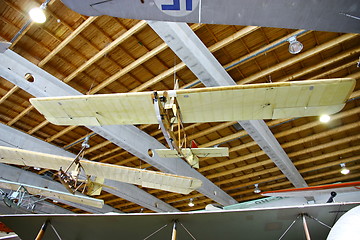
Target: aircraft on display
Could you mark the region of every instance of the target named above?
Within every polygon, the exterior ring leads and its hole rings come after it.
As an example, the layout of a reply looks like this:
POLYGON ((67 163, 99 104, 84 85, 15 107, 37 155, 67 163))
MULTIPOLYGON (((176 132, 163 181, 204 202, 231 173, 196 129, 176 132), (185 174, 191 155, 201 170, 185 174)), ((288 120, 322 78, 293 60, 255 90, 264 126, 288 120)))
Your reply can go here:
POLYGON ((159 189, 183 194, 187 194, 201 186, 202 181, 194 178, 159 172, 121 166, 84 160, 77 157, 75 159, 61 156, 30 151, 8 147, 0 146, 0 162, 9 164, 55 170, 59 172, 57 174, 60 178, 60 180, 71 193, 74 193, 82 187, 83 193, 94 195, 94 192, 100 193, 102 184, 95 181, 95 188, 94 181, 91 181, 91 176, 104 179, 109 179, 143 186, 143 187, 159 189), (80 173, 82 170, 86 176, 85 179, 81 179, 80 173), (61 169, 68 166, 65 172, 61 169))
MULTIPOLYGON (((360 181, 354 182, 340 183, 324 185, 316 186, 301 188, 288 189, 272 191, 269 191, 261 193, 263 196, 282 197, 316 197, 329 196, 327 203, 331 203, 338 194, 343 193, 348 193, 355 192, 360 193, 360 181)), ((360 200, 360 195, 359 198, 360 200)))
POLYGON ((93 16, 106 15, 116 17, 134 19, 140 19, 175 22, 200 23, 234 25, 271 27, 314 30, 347 33, 360 33, 360 28, 359 20, 360 12, 360 4, 358 0, 274 0, 270 1, 266 0, 229 0, 225 1, 211 0, 204 1, 198 0, 107 0, 103 1, 93 0, 61 0, 64 4, 74 11, 87 16, 93 16))
POLYGON ((99 214, 69 214, 63 215, 49 214, 43 215, 39 214, 33 215, 0 215, 0 220, 16 233, 22 239, 63 239, 85 239, 89 240, 103 238, 109 238, 119 235, 126 239, 177 239, 221 239, 226 233, 226 238, 263 239, 283 239, 300 240, 304 239, 351 240, 359 236, 359 228, 355 227, 360 220, 360 182, 349 182, 304 188, 299 190, 294 189, 265 192, 261 194, 274 196, 222 207, 208 206, 205 210, 173 213, 99 214), (319 193, 323 198, 316 198, 316 202, 307 202, 304 197, 309 196, 317 197, 319 193), (296 191, 295 197, 288 197, 278 196, 277 193, 287 195, 296 191), (330 193, 334 191, 338 193, 335 199, 330 193), (87 228, 96 224, 97 228, 87 228), (333 200, 325 202, 329 197, 333 200), (50 226, 51 230, 45 230, 50 226))
POLYGON ((38 203, 45 200, 50 198, 52 199, 65 200, 87 205, 99 208, 102 208, 104 204, 103 200, 92 198, 77 194, 72 194, 55 190, 30 185, 22 183, 8 181, 0 179, 0 188, 5 189, 10 189, 10 192, 6 192, 0 189, 1 197, 6 206, 16 208, 21 207, 33 211, 38 203))
POLYGON ((341 110, 354 88, 356 80, 348 78, 337 79, 298 81, 291 82, 271 83, 204 88, 146 92, 122 93, 74 96, 34 98, 30 99, 31 104, 51 123, 59 125, 74 125, 95 126, 125 124, 159 124, 166 141, 170 149, 158 149, 154 151, 161 157, 182 157, 194 167, 198 167, 198 157, 205 156, 211 156, 215 157, 228 156, 228 148, 196 148, 195 142, 190 148, 184 148, 187 144, 184 124, 189 123, 230 121, 264 119, 271 119, 313 116, 318 116, 324 114, 333 114, 341 110), (172 129, 177 124, 177 136, 172 129))

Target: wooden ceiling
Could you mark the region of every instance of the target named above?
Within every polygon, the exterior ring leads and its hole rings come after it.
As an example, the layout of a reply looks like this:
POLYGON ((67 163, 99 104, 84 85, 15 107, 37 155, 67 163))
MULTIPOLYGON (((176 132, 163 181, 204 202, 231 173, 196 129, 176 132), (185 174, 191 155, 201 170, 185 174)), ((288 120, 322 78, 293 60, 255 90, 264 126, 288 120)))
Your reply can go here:
MULTIPOLYGON (((274 120, 266 120, 267 125, 309 186, 339 182, 360 180, 360 70, 357 66, 360 54, 360 34, 324 32, 243 26, 188 24, 195 33, 238 84, 245 84, 312 79, 351 77, 357 80, 356 88, 342 111, 332 116, 332 120, 326 124, 319 122, 318 117, 310 117, 274 120), (286 39, 298 33, 298 39, 305 46, 300 54, 294 55, 289 53, 286 39), (347 175, 340 174, 340 163, 344 163, 352 171, 347 175)), ((10 48, 14 51, 67 84, 84 94, 96 94, 173 89, 174 78, 179 79, 180 88, 196 83, 193 87, 204 87, 191 72, 145 21, 115 18, 107 16, 93 17, 83 16, 70 10, 59 0, 51 0, 46 10, 48 20, 42 24, 31 23, 26 27, 29 9, 43 2, 32 0, 0 0, 0 40, 9 41, 25 26, 10 48)), ((239 202, 262 198, 253 192, 256 182, 263 191, 289 188, 293 187, 272 161, 236 122, 216 123, 189 124, 185 126, 190 140, 195 140, 202 147, 220 146, 229 148, 231 156, 222 158, 204 158, 200 160, 199 172, 239 202)), ((84 127, 50 125, 29 103, 30 94, 0 77, 0 122, 74 153, 80 151, 82 138, 91 133, 90 143, 91 148, 86 151, 85 157, 91 160, 132 167, 157 170, 147 163, 84 127)), ((214 201, 195 191, 188 195, 184 195, 144 188, 147 192, 182 211, 201 209, 214 201), (194 199, 195 207, 189 208, 188 203, 190 198, 194 199)), ((107 204, 124 212, 152 212, 141 206, 103 191, 99 197, 107 204)), ((136 126, 165 145, 165 141, 157 124, 136 126)), ((79 214, 84 211, 62 204, 61 206, 79 214)))

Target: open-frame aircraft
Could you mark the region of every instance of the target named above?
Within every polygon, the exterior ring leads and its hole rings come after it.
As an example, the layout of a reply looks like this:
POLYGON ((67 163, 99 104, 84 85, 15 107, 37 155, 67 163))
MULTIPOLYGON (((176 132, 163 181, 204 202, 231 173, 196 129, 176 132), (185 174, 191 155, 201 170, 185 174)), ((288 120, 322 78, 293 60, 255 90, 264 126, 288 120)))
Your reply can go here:
POLYGON ((45 200, 49 198, 54 199, 70 201, 95 207, 102 208, 104 204, 103 200, 92 198, 85 196, 77 194, 73 194, 59 191, 51 189, 34 186, 22 183, 7 181, 0 178, 0 188, 5 189, 9 189, 12 191, 8 193, 1 190, 0 192, 2 196, 0 196, 5 204, 9 207, 22 207, 27 209, 33 211, 37 204, 38 203, 45 200))
POLYGON ((49 169, 58 171, 57 175, 68 190, 73 193, 81 188, 85 194, 93 195, 101 190, 102 184, 91 180, 91 176, 104 179, 109 179, 139 185, 145 187, 159 189, 183 194, 187 194, 201 186, 202 182, 194 178, 159 172, 133 168, 85 160, 78 158, 71 158, 13 148, 0 146, 0 163, 14 164, 22 166, 37 167, 45 169, 49 169), (87 177, 83 180, 79 177, 82 170, 87 177), (65 171, 61 168, 68 167, 65 171))
POLYGON ((146 92, 125 93, 90 95, 57 97, 35 98, 30 99, 31 104, 52 123, 59 125, 74 125, 95 126, 125 124, 159 124, 170 149, 158 149, 154 151, 161 157, 182 157, 194 167, 199 167, 198 157, 215 157, 228 156, 228 148, 187 148, 186 135, 183 124, 188 123, 234 121, 243 120, 288 118, 310 116, 318 116, 324 114, 334 114, 342 109, 355 86, 355 80, 347 78, 338 79, 316 80, 258 84, 204 88, 146 92), (173 131, 173 126, 177 124, 177 136, 173 131))

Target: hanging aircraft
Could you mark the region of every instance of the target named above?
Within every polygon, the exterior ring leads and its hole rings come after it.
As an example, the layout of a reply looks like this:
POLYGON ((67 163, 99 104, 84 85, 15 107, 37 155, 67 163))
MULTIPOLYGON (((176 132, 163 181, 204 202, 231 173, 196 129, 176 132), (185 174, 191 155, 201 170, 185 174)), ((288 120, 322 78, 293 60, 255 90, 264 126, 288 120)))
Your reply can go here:
POLYGON ((9 207, 22 207, 27 209, 33 211, 36 206, 36 204, 49 198, 53 198, 57 199, 70 201, 95 207, 102 208, 104 204, 103 200, 92 198, 77 194, 72 194, 51 189, 34 186, 22 183, 13 182, 0 179, 0 188, 6 189, 10 189, 12 191, 8 193, 1 190, 0 191, 3 202, 9 207))
MULTIPOLYGON (((89 193, 88 188, 94 190, 93 181, 88 181, 92 176, 124 182, 143 186, 144 187, 159 189, 183 194, 187 194, 201 186, 202 182, 199 180, 194 178, 141 169, 127 167, 110 164, 96 162, 75 158, 75 160, 71 158, 48 154, 0 146, 0 162, 2 163, 13 164, 23 166, 39 167, 39 168, 56 170, 60 180, 72 194, 83 186, 83 193, 89 193), (85 174, 87 179, 80 179, 80 173, 82 170, 85 174), (64 167, 68 167, 65 171, 61 169, 64 167)), ((99 191, 99 189, 102 185, 98 183, 95 190, 99 191)))
MULTIPOLYGON (((316 186, 301 188, 286 189, 282 190, 270 191, 260 193, 264 196, 281 197, 312 197, 327 196, 328 198, 327 203, 333 202, 335 197, 340 193, 347 193, 356 192, 360 194, 360 183, 359 181, 353 182, 341 183, 331 184, 316 186)), ((360 195, 359 197, 360 200, 360 195)))
POLYGON ((63 3, 71 9, 81 14, 89 16, 109 15, 114 17, 174 22, 200 23, 234 25, 271 27, 313 30, 348 33, 360 33, 360 26, 359 22, 360 10, 360 4, 358 0, 274 0, 270 1, 266 0, 229 0, 225 1, 211 0, 204 1, 198 0, 108 0, 104 1, 90 0, 62 0, 63 3))
MULTIPOLYGON (((223 207, 213 208, 211 210, 171 213, 101 214, 84 215, 80 214, 65 214, 60 215, 52 214, 20 215, 1 215, 0 220, 17 233, 21 239, 70 239, 85 239, 89 240, 103 238, 110 238, 119 234, 126 239, 178 239, 220 239, 225 232, 227 238, 260 239, 298 240, 307 239, 348 240, 358 236, 357 223, 360 216, 359 188, 360 182, 332 184, 306 188, 305 191, 310 191, 314 197, 317 191, 329 190, 324 196, 331 196, 331 191, 337 191, 340 197, 343 193, 347 197, 340 200, 326 203, 306 202, 293 201, 294 197, 282 197, 278 196, 260 199, 223 207), (348 195, 348 190, 353 191, 356 195, 348 195), (97 228, 88 228, 87 226, 96 224, 97 228), (337 190, 348 188, 347 192, 337 190)), ((296 189, 277 191, 281 192, 295 192, 296 189)), ((262 193, 266 195, 272 194, 276 191, 262 193)), ((304 196, 310 196, 304 193, 301 198, 305 200, 304 196)))
POLYGON ((96 126, 122 124, 159 124, 166 141, 170 149, 158 149, 154 151, 161 157, 182 157, 194 167, 199 167, 198 157, 217 157, 228 156, 228 148, 196 148, 194 143, 189 148, 184 127, 184 123, 213 122, 262 119, 272 119, 311 116, 336 113, 342 109, 355 86, 356 80, 347 78, 335 79, 257 84, 220 87, 144 92, 107 94, 57 97, 35 98, 30 99, 31 104, 53 124, 64 125, 73 125, 96 126), (173 130, 174 126, 177 126, 177 136, 173 130))

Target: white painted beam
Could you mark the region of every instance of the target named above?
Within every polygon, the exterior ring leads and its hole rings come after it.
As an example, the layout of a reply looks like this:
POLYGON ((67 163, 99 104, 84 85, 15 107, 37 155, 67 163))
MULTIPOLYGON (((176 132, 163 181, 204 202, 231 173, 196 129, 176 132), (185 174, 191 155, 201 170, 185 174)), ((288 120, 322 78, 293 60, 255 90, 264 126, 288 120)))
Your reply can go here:
MULTIPOLYGON (((89 128, 103 137, 164 172, 175 174, 184 175, 200 179, 204 184, 197 190, 214 201, 226 206, 227 205, 235 204, 237 201, 227 194, 209 180, 194 169, 189 166, 186 162, 179 158, 167 159, 161 158, 156 155, 151 157, 147 154, 149 149, 166 148, 154 138, 132 125, 93 127, 89 128)), ((0 75, 4 78, 36 97, 49 96, 58 96, 77 95, 82 94, 77 91, 43 70, 39 68, 14 52, 7 49, 4 53, 0 53, 0 75), (31 73, 34 78, 34 82, 28 82, 24 77, 26 73, 31 73)), ((148 194, 149 196, 145 201, 149 202, 148 206, 143 206, 156 211, 175 211, 176 209, 165 203, 159 204, 159 200, 155 198, 155 202, 151 199, 152 195, 148 194), (155 208, 155 206, 167 206, 166 209, 155 208)), ((136 194, 130 191, 126 191, 128 195, 133 194, 134 198, 139 200, 139 202, 144 202, 143 198, 138 198, 136 194)))
MULTIPOLYGON (((204 85, 208 87, 232 85, 236 85, 236 83, 191 29, 186 23, 148 21, 148 23, 153 29, 169 46, 175 53, 199 79, 204 85)), ((306 187, 307 185, 305 181, 278 142, 266 124, 263 120, 252 120, 250 121, 239 121, 239 123, 257 143, 261 148, 277 166, 295 187, 306 187)))

